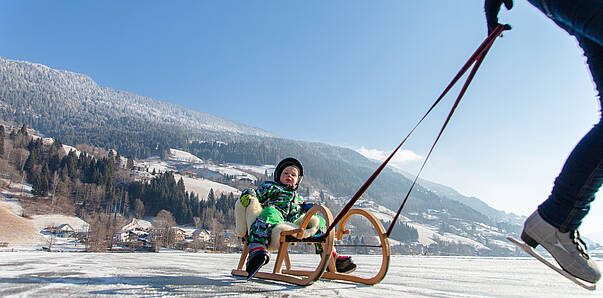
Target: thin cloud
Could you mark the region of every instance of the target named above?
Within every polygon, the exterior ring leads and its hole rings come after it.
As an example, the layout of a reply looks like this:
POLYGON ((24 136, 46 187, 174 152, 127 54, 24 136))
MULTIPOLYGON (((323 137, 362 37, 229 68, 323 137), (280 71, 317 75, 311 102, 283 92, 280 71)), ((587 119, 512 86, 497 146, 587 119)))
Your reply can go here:
MULTIPOLYGON (((392 158, 391 162, 397 165, 402 165, 411 163, 421 159, 421 156, 409 150, 401 150, 396 153, 396 155, 392 158)), ((368 149, 363 146, 356 150, 356 151, 367 158, 380 161, 384 161, 391 153, 376 149, 368 149)))

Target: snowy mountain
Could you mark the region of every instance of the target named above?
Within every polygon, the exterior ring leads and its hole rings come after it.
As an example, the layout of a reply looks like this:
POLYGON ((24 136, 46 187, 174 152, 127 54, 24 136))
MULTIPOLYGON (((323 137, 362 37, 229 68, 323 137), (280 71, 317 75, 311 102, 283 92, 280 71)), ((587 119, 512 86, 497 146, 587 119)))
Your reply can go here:
MULTIPOLYGON (((304 180, 305 197, 315 201, 321 192, 338 202, 345 203, 374 170, 378 164, 352 150, 325 144, 281 139, 266 131, 127 92, 99 86, 88 76, 71 72, 55 70, 42 65, 0 58, 0 120, 26 125, 67 144, 88 144, 118 151, 123 156, 134 156, 137 166, 147 170, 138 172, 142 180, 153 172, 177 171, 184 181, 186 188, 204 199, 211 188, 216 192, 237 194, 243 182, 253 184, 265 174, 271 174, 273 163, 286 156, 295 156, 303 160, 307 174, 304 180)), ((517 218, 505 219, 495 214, 505 213, 489 207, 478 199, 464 197, 450 188, 421 180, 414 189, 403 214, 405 222, 419 231, 419 241, 425 245, 440 241, 465 244, 477 251, 507 249, 501 244, 502 232, 513 234, 519 226, 517 218)), ((362 206, 375 212, 385 221, 391 220, 391 212, 399 207, 402 194, 412 181, 399 173, 386 168, 363 196, 362 206)))
MULTIPOLYGON (((246 135, 261 136, 276 136, 269 132, 212 115, 192 110, 132 93, 99 86, 89 77, 84 75, 67 71, 56 70, 40 64, 11 60, 0 57, 0 113, 4 120, 26 123, 30 121, 20 121, 19 114, 26 114, 28 118, 33 118, 43 122, 47 116, 56 121, 72 123, 76 125, 85 125, 87 121, 95 120, 95 125, 132 118, 169 125, 174 125, 196 131, 227 132, 246 135), (24 92, 28 95, 16 94, 24 92), (47 109, 50 105, 54 109, 47 109)), ((44 129, 36 128, 45 134, 44 129)))
MULTIPOLYGON (((504 222, 519 223, 524 221, 524 217, 493 208, 483 201, 475 197, 471 197, 465 196, 450 187, 427 180, 419 178, 417 183, 439 196, 454 200, 464 204, 487 216, 494 221, 498 222, 500 221, 504 222)), ((393 166, 391 168, 396 172, 401 174, 410 179, 414 179, 415 176, 393 166)))

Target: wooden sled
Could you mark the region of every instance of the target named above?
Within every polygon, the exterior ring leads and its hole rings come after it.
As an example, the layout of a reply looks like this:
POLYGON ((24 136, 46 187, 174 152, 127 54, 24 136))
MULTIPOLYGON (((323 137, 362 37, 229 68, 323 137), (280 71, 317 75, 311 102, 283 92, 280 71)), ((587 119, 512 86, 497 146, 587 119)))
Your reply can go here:
POLYGON ((384 278, 387 273, 389 266, 391 251, 388 237, 384 228, 380 221, 370 212, 363 209, 350 209, 343 217, 337 229, 336 236, 338 240, 342 240, 344 235, 348 235, 350 231, 345 229, 347 222, 352 215, 359 215, 365 217, 372 224, 379 239, 379 245, 339 245, 342 246, 347 246, 370 247, 381 248, 382 255, 381 266, 378 272, 372 277, 362 277, 351 274, 339 273, 336 271, 335 260, 331 259, 328 266, 329 270, 323 274, 322 278, 337 280, 342 280, 371 285, 378 283, 384 278))
MULTIPOLYGON (((332 213, 325 207, 321 206, 315 206, 309 210, 305 220, 301 224, 299 229, 281 232, 280 244, 276 261, 272 272, 266 272, 260 271, 254 277, 291 283, 302 286, 307 286, 311 284, 322 277, 327 279, 348 281, 371 285, 380 282, 385 276, 387 272, 391 253, 388 239, 384 228, 379 220, 371 213, 362 209, 353 209, 347 212, 342 219, 337 232, 332 231, 327 235, 320 237, 301 238, 311 216, 320 213, 325 220, 328 227, 333 221, 332 213), (331 256, 334 245, 335 233, 338 240, 342 240, 344 235, 348 235, 350 230, 345 230, 345 226, 352 215, 358 215, 363 216, 371 222, 379 238, 379 245, 351 245, 354 246, 361 246, 380 247, 382 251, 382 260, 380 269, 376 275, 368 278, 336 272, 335 260, 331 256), (315 270, 300 270, 292 269, 288 251, 289 244, 304 243, 319 243, 323 246, 323 251, 320 255, 320 261, 315 270), (282 268, 284 262, 285 269, 282 268), (328 267, 329 271, 325 272, 328 267)), ((247 277, 247 273, 244 268, 246 259, 248 255, 247 244, 245 243, 237 268, 232 270, 232 275, 237 276, 247 277)))
MULTIPOLYGON (((274 267, 272 272, 268 272, 260 271, 253 277, 257 278, 281 281, 302 286, 307 286, 311 284, 322 276, 329 263, 333 249, 334 239, 334 230, 328 234, 321 237, 316 237, 302 238, 305 230, 312 216, 316 214, 320 214, 326 222, 327 227, 333 222, 333 216, 328 208, 321 206, 315 205, 308 211, 304 221, 303 221, 298 229, 280 232, 280 244, 274 267), (320 256, 320 261, 315 270, 311 271, 307 270, 292 270, 288 250, 289 243, 294 245, 299 242, 314 243, 318 243, 322 245, 323 250, 320 256), (285 269, 282 268, 284 262, 285 269)), ((247 243, 245 243, 237 268, 232 270, 231 274, 236 276, 248 277, 244 267, 248 254, 247 243)))

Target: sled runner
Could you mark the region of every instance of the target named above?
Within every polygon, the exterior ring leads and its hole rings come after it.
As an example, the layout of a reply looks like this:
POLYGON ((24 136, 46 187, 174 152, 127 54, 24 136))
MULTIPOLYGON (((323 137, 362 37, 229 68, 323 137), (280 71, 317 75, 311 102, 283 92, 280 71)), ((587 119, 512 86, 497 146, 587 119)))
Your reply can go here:
POLYGON ((581 280, 575 277, 567 272, 561 268, 555 265, 547 260, 538 253, 531 247, 522 241, 520 241, 512 237, 506 237, 509 241, 530 255, 569 280, 582 287, 588 290, 596 290, 596 284, 592 284, 581 280))

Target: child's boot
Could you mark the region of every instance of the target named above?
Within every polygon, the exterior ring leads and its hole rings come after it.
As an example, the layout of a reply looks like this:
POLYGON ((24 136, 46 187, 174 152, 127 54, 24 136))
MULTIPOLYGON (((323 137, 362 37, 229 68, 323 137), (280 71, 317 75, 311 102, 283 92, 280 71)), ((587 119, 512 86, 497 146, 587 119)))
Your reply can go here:
POLYGON ((264 265, 268 263, 270 258, 264 247, 258 247, 251 250, 248 256, 246 264, 246 271, 248 274, 247 280, 250 280, 260 269, 264 265))

